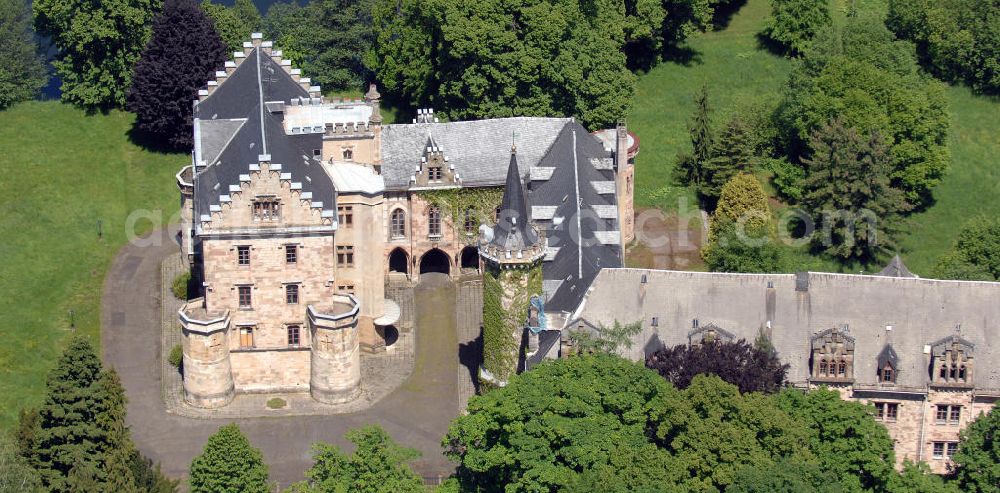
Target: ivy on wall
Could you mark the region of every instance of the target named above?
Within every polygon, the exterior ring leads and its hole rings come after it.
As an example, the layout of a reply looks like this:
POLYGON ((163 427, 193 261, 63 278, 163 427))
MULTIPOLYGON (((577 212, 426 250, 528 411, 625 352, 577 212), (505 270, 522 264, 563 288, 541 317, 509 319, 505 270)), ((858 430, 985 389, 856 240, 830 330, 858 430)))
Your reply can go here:
POLYGON ((495 220, 496 210, 501 204, 503 195, 503 187, 483 187, 479 188, 457 188, 420 191, 418 195, 432 205, 439 207, 444 215, 450 216, 452 223, 456 228, 460 228, 464 223, 466 211, 471 210, 478 224, 493 224, 495 220))
MULTIPOLYGON (((499 269, 493 268, 487 269, 484 275, 483 310, 483 366, 497 381, 506 382, 516 372, 520 338, 525 326, 531 295, 542 294, 542 271, 539 263, 527 268, 499 269), (504 308, 505 297, 509 305, 509 309, 504 308)), ((491 382, 483 381, 483 388, 491 387, 491 382)))

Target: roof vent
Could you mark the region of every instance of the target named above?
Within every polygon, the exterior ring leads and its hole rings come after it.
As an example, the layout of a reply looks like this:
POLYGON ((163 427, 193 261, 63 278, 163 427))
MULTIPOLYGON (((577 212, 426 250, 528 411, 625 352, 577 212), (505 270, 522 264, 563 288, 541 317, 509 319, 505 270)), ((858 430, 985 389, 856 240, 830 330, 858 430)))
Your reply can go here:
POLYGON ((797 272, 796 275, 796 285, 795 290, 799 292, 808 292, 809 286, 809 276, 808 272, 797 272))
POLYGON ((647 282, 647 276, 648 275, 644 274, 641 277, 641 284, 646 284, 647 282))

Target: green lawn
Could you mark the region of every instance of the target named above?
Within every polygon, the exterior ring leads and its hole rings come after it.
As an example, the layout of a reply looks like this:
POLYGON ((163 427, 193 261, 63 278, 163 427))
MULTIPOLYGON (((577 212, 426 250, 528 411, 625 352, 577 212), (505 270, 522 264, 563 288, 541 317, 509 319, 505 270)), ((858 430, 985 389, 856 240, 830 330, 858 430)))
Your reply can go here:
MULTIPOLYGON (((703 85, 707 85, 717 125, 726 120, 724 113, 757 96, 779 99, 792 63, 757 47, 756 34, 769 14, 769 0, 749 0, 724 30, 697 35, 688 44, 695 55, 689 63, 669 62, 660 65, 640 77, 636 101, 628 120, 630 127, 641 139, 641 150, 636 163, 636 207, 659 207, 666 211, 678 211, 680 200, 686 200, 688 211, 696 209, 693 193, 676 183, 672 176, 676 153, 690 151, 687 124, 694 109, 693 96, 703 85)), ((965 87, 953 87, 948 90, 952 120, 950 143, 952 162, 950 172, 934 192, 937 203, 927 211, 908 218, 901 241, 902 254, 907 265, 918 274, 928 275, 937 258, 949 248, 962 224, 975 214, 1000 214, 1000 100, 974 95, 965 87)), ((801 250, 790 250, 792 270, 820 270, 855 271, 859 266, 841 266, 831 260, 815 257, 801 250)), ((861 0, 854 5, 861 10, 877 11, 885 8, 884 0, 861 0)), ((835 20, 840 21, 847 10, 847 0, 833 0, 832 5, 835 20)))
MULTIPOLYGON (((59 353, 70 326, 69 310, 73 310, 76 329, 99 344, 100 295, 104 274, 115 253, 126 241, 126 217, 136 209, 161 210, 165 223, 177 211, 179 202, 172 175, 190 159, 184 154, 159 154, 148 152, 130 143, 127 136, 133 116, 122 112, 90 116, 73 107, 55 102, 24 103, 0 113, 0 229, 4 237, 0 247, 0 330, 4 344, 0 345, 0 430, 14 423, 19 408, 40 402, 46 374, 59 353), (99 220, 104 237, 97 237, 99 220)), ((138 226, 149 231, 151 224, 147 220, 138 226)))

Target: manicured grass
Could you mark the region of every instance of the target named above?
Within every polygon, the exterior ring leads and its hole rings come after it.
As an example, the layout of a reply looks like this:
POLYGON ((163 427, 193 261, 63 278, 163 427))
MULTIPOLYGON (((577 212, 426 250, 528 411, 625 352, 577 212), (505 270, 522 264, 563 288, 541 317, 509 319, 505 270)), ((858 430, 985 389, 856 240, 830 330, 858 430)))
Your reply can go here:
MULTIPOLYGON (((0 230, 3 236, 0 251, 0 334, 4 342, 0 347, 0 429, 14 424, 19 408, 39 403, 44 390, 45 376, 59 354, 65 337, 70 334, 70 309, 76 329, 99 346, 100 298, 104 275, 117 250, 126 242, 126 217, 136 209, 156 210, 166 224, 178 209, 179 201, 173 176, 189 159, 186 154, 159 154, 146 151, 130 143, 127 136, 133 116, 122 112, 89 116, 82 111, 57 102, 23 103, 0 114, 0 230), (98 238, 98 221, 104 236, 98 238)), ((145 220, 137 228, 148 231, 153 225, 145 220)))
POLYGON ((758 47, 756 35, 770 12, 769 0, 750 0, 733 17, 726 29, 697 35, 687 44, 693 53, 689 61, 672 61, 661 64, 640 77, 636 99, 627 122, 642 142, 640 152, 636 159, 636 180, 635 201, 636 207, 658 207, 668 212, 679 209, 678 200, 687 200, 687 210, 697 210, 697 203, 690 191, 678 185, 673 176, 677 152, 690 152, 691 148, 687 127, 694 109, 693 97, 705 84, 708 88, 710 104, 715 111, 713 119, 720 126, 733 108, 762 96, 776 100, 792 66, 791 62, 758 47))
MULTIPOLYGON (((792 62, 757 47, 756 34, 769 14, 770 6, 768 0, 748 0, 724 30, 697 35, 688 43, 694 54, 690 62, 666 62, 640 77, 637 96, 628 123, 641 140, 641 150, 636 163, 636 207, 656 207, 669 212, 679 210, 679 200, 686 202, 687 211, 697 210, 697 204, 691 191, 677 183, 673 176, 677 152, 691 152, 687 126, 694 108, 693 95, 707 84, 717 125, 725 121, 726 113, 754 98, 763 96, 769 101, 780 99, 792 62)), ((934 192, 936 203, 927 211, 908 217, 900 243, 904 260, 914 272, 927 276, 938 257, 949 249, 963 223, 976 214, 1000 215, 1000 116, 1000 100, 974 95, 965 87, 952 87, 947 90, 952 120, 950 135, 951 167, 949 173, 934 192)), ((860 265, 843 266, 830 259, 815 256, 800 248, 789 250, 790 270, 819 270, 858 272, 860 265)), ((861 11, 878 12, 886 9, 884 0, 861 0, 852 4, 861 11)), ((833 0, 831 4, 835 22, 842 22, 849 5, 848 0, 833 0)))
POLYGON ((977 214, 1000 216, 1000 100, 975 95, 966 87, 950 87, 947 94, 950 105, 951 123, 949 145, 952 158, 949 173, 934 191, 935 204, 926 211, 912 216, 904 229, 908 232, 902 239, 903 257, 909 268, 920 275, 929 275, 938 257, 950 248, 963 224, 977 214))

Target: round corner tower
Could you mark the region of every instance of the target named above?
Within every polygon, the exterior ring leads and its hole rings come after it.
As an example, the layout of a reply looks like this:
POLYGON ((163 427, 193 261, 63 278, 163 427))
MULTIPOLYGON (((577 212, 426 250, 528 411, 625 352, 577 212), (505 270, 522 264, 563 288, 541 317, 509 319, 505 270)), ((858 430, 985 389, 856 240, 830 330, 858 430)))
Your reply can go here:
POLYGON ((360 393, 361 371, 358 326, 359 305, 353 295, 336 295, 330 306, 308 306, 307 311, 310 334, 312 339, 311 358, 310 391, 313 398, 320 402, 328 404, 338 404, 356 399, 360 393))
POLYGON ((230 322, 229 312, 214 314, 206 311, 202 298, 191 300, 179 311, 183 332, 182 342, 185 401, 194 406, 205 408, 217 408, 229 404, 235 396, 235 387, 230 360, 228 335, 230 322))
POLYGON ((527 201, 517 164, 516 149, 512 150, 498 221, 492 232, 480 240, 479 253, 485 263, 483 317, 483 364, 480 371, 480 381, 487 386, 504 386, 512 375, 517 373, 531 297, 542 293, 542 279, 541 264, 546 248, 546 239, 529 222, 527 201))

